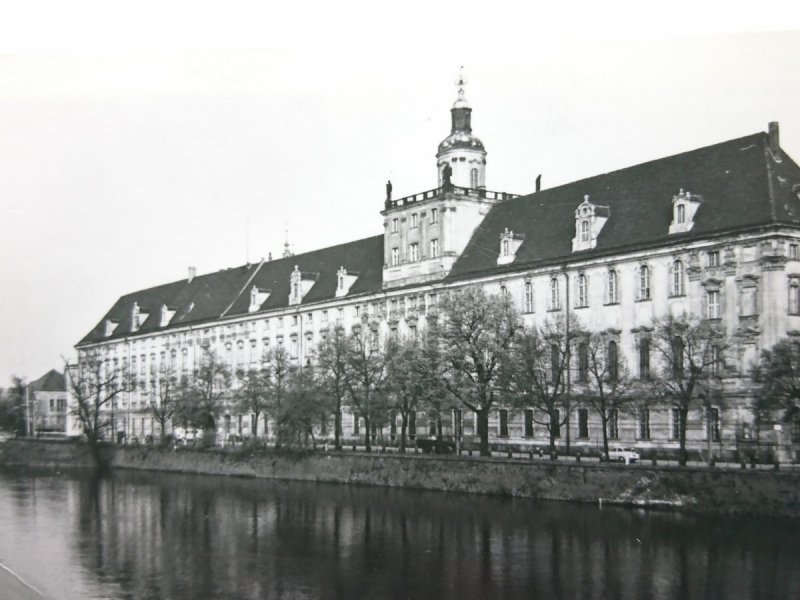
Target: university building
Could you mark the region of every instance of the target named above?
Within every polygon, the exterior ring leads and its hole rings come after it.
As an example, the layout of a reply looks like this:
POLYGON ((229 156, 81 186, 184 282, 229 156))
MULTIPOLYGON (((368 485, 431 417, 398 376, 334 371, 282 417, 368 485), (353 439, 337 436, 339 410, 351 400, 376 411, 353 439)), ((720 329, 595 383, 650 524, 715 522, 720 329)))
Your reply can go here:
MULTIPOLYGON (((77 345, 79 359, 95 352, 110 366, 129 370, 145 384, 120 399, 113 428, 131 438, 156 433, 147 409, 153 377, 160 365, 170 364, 179 372, 190 373, 208 349, 217 352, 234 369, 258 365, 266 348, 283 344, 298 365, 306 365, 330 325, 341 324, 348 330, 366 318, 376 322, 383 335, 415 336, 425 325, 443 292, 472 284, 510 296, 527 324, 542 323, 553 315, 570 313, 588 330, 604 332, 635 377, 647 377, 655 363, 651 341, 654 322, 665 315, 686 313, 717 322, 731 340, 722 364, 726 402, 710 411, 689 414, 688 448, 734 449, 761 439, 787 447, 800 440, 800 429, 758 431, 749 406, 753 398, 748 371, 763 349, 800 332, 800 170, 780 147, 778 123, 761 132, 548 189, 522 195, 491 191, 487 186, 487 151, 472 129, 471 112, 462 84, 451 110, 452 129, 436 151, 436 187, 407 197, 393 198, 389 183, 385 198, 375 203, 384 229, 380 235, 310 252, 200 275, 190 269, 187 278, 122 296, 77 345)), ((610 424, 612 443, 643 448, 678 448, 677 414, 665 407, 617 417, 610 424)), ((547 444, 548 432, 534 423, 530 411, 497 408, 490 421, 493 443, 547 444)), ((599 418, 577 404, 569 421, 573 449, 598 449, 602 442, 599 418)), ((218 420, 219 433, 250 435, 253 417, 230 410, 218 420)), ((477 435, 475 416, 463 411, 463 432, 466 439, 477 435)), ((356 435, 359 419, 345 413, 344 435, 356 435)), ((417 435, 428 435, 428 419, 421 413, 415 421, 417 435)))

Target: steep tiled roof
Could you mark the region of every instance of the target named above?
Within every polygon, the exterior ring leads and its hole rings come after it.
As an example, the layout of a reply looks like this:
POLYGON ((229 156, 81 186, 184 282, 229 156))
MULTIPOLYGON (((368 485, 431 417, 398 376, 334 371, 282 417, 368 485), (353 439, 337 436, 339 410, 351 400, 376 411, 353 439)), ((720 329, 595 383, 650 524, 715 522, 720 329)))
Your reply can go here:
POLYGON ((65 379, 63 374, 53 369, 38 379, 28 384, 32 392, 59 392, 66 391, 65 379))
POLYGON ((497 272, 516 269, 523 265, 531 267, 636 248, 706 237, 710 234, 777 223, 800 224, 800 201, 793 189, 800 181, 800 168, 781 150, 775 158, 769 148, 767 133, 752 135, 582 180, 502 202, 494 206, 474 233, 466 249, 452 269, 448 279, 461 279, 489 271, 497 272), (575 210, 588 193, 591 203, 609 207, 610 217, 599 234, 595 249, 572 252, 572 240, 575 235, 575 210), (668 231, 672 218, 672 200, 681 188, 701 197, 701 203, 694 217, 694 226, 689 232, 669 235, 668 231), (497 266, 497 259, 500 249, 500 236, 507 227, 526 236, 511 265, 497 266))
POLYGON ((290 281, 290 274, 296 265, 303 272, 314 274, 315 282, 303 299, 303 304, 335 298, 336 272, 342 266, 351 274, 357 274, 358 278, 348 292, 348 296, 380 290, 383 264, 383 236, 377 236, 259 264, 246 265, 178 281, 124 295, 114 305, 95 327, 79 342, 78 346, 131 335, 132 329, 132 309, 135 302, 141 312, 148 315, 138 329, 139 333, 162 331, 169 328, 211 321, 226 316, 247 314, 250 303, 250 290, 253 285, 271 293, 259 310, 266 310, 288 306, 290 281), (161 309, 163 305, 176 312, 166 327, 161 327, 161 309), (105 320, 111 320, 116 326, 111 336, 105 336, 105 320))

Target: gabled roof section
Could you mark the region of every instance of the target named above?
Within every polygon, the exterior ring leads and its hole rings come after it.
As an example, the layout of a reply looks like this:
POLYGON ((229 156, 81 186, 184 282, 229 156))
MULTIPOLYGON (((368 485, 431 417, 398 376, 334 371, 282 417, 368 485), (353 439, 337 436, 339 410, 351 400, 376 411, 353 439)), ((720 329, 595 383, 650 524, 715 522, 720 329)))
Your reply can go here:
POLYGON ((381 287, 383 256, 383 235, 267 262, 241 266, 166 284, 122 296, 91 331, 79 342, 78 346, 131 336, 131 320, 133 303, 137 303, 142 313, 147 313, 148 317, 136 331, 136 335, 164 331, 177 327, 216 320, 225 317, 250 314, 250 291, 253 286, 272 291, 258 312, 288 306, 290 275, 296 264, 302 272, 317 275, 317 280, 303 299, 303 304, 335 298, 337 270, 343 265, 348 271, 356 271, 360 274, 347 295, 378 291, 381 287), (161 327, 161 308, 164 304, 176 312, 167 326, 161 327), (105 336, 105 320, 110 320, 119 324, 110 336, 105 336))
POLYGON ((52 369, 40 378, 30 383, 29 386, 30 390, 34 392, 62 392, 66 391, 66 382, 63 374, 54 369, 52 369))
POLYGON ((609 252, 705 237, 714 233, 779 223, 800 225, 800 201, 792 187, 800 183, 800 169, 781 149, 777 160, 769 150, 767 133, 752 135, 567 184, 496 204, 476 230, 465 250, 453 267, 448 279, 461 279, 484 272, 517 269, 521 265, 534 266, 575 259, 571 246, 575 225, 574 211, 587 193, 594 203, 609 207, 610 217, 600 233, 595 247, 580 254, 580 259, 609 252), (670 236, 668 232, 672 217, 672 199, 681 188, 702 196, 703 202, 694 218, 695 224, 690 232, 670 236), (513 266, 497 266, 498 247, 496 241, 509 222, 526 233, 526 239, 517 252, 513 266))

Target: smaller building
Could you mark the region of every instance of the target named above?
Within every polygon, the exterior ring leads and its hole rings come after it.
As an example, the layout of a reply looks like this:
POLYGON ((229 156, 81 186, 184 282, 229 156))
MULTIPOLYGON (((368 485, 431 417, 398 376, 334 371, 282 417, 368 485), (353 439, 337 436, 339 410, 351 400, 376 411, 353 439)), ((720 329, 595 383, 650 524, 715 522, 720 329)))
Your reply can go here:
POLYGON ((67 421, 67 395, 65 378, 63 374, 53 369, 28 385, 29 417, 34 429, 33 433, 66 433, 67 421))

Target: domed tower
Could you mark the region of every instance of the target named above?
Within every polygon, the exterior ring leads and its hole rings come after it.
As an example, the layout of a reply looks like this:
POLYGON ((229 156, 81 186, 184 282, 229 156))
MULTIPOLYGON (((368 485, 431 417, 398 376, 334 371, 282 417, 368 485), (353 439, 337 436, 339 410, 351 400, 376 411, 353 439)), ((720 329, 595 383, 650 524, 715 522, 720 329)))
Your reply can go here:
POLYGON ((459 187, 475 189, 485 188, 485 179, 486 153, 484 146, 480 139, 473 135, 471 125, 471 108, 465 97, 464 87, 467 82, 464 76, 462 67, 456 82, 458 89, 458 96, 451 109, 451 133, 439 145, 437 154, 438 186, 442 186, 448 183, 459 187))

